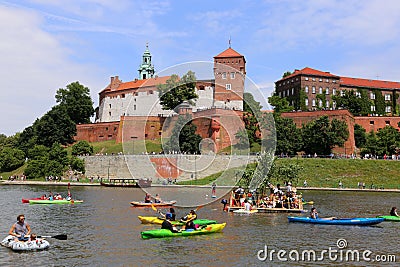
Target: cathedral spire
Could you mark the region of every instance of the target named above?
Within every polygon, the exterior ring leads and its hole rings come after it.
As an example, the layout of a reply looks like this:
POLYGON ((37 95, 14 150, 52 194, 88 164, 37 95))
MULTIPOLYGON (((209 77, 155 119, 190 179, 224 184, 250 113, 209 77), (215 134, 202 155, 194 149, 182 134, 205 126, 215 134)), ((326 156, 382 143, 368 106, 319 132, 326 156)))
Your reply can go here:
POLYGON ((146 44, 146 49, 143 54, 142 59, 142 63, 139 68, 139 79, 144 79, 153 78, 154 76, 154 67, 151 62, 151 54, 148 48, 148 41, 146 44))

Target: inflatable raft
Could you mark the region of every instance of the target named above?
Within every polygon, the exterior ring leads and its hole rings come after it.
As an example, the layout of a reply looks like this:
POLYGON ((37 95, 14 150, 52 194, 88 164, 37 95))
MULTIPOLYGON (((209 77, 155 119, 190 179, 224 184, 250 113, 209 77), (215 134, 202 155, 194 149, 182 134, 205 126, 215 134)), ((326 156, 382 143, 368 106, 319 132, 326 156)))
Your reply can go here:
MULTIPOLYGON (((160 218, 156 217, 144 216, 138 216, 139 220, 144 224, 156 224, 161 225, 164 220, 160 218)), ((197 219, 193 221, 196 226, 196 224, 201 225, 203 225, 214 224, 218 222, 214 220, 204 219, 197 219)), ((179 221, 172 221, 170 222, 174 225, 184 225, 184 223, 179 221)))
POLYGON ((1 245, 9 248, 15 251, 25 251, 38 250, 42 250, 47 249, 50 245, 48 241, 42 238, 38 238, 35 240, 22 242, 24 241, 14 241, 15 237, 11 235, 8 235, 1 243, 1 245))
POLYGON ((141 232, 141 237, 144 239, 156 238, 175 237, 188 236, 197 235, 201 235, 210 234, 222 231, 226 225, 226 223, 221 223, 223 224, 214 224, 208 225, 203 228, 197 230, 189 229, 178 233, 174 233, 169 230, 165 229, 161 229, 151 230, 141 232))
POLYGON ((314 219, 307 217, 288 217, 289 222, 297 222, 304 223, 319 224, 340 225, 356 225, 361 226, 374 225, 380 223, 385 220, 382 218, 324 218, 314 219))
POLYGON ((396 216, 392 216, 388 215, 389 216, 378 216, 378 218, 382 218, 386 221, 396 221, 400 222, 400 217, 396 216))
POLYGON ((83 203, 83 200, 69 200, 64 199, 60 200, 29 200, 29 203, 32 204, 74 204, 83 203))

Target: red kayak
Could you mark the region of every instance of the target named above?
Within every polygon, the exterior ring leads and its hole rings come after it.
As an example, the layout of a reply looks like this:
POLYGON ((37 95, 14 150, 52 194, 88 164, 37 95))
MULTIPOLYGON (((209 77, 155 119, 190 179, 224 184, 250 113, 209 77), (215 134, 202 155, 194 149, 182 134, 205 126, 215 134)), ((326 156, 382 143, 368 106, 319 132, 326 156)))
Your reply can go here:
POLYGON ((22 198, 22 203, 28 203, 29 205, 29 200, 40 200, 44 199, 40 197, 38 198, 32 198, 26 199, 22 198))

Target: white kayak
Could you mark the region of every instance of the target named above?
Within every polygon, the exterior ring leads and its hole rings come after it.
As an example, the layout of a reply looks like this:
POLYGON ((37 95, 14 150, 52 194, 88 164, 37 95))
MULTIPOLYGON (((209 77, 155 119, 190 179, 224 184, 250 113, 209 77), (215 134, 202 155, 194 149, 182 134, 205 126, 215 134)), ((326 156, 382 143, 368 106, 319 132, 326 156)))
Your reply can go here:
POLYGON ((38 250, 42 250, 47 249, 50 245, 50 243, 46 240, 42 238, 37 238, 36 240, 30 241, 14 241, 15 237, 11 235, 8 235, 1 243, 1 245, 10 248, 15 251, 23 251, 38 250))
POLYGON ((257 213, 258 211, 257 209, 249 210, 251 211, 243 209, 237 209, 239 210, 235 210, 232 212, 237 213, 248 214, 257 213))

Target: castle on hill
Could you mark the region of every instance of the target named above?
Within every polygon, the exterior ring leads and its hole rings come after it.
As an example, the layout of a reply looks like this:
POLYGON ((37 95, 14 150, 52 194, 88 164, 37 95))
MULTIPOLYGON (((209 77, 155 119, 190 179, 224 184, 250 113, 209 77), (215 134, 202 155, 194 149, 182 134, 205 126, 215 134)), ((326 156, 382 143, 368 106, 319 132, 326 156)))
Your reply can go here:
POLYGON ((197 80, 195 90, 198 98, 193 105, 186 103, 177 110, 163 110, 160 104, 157 86, 166 83, 170 76, 156 76, 151 54, 147 45, 142 57, 142 62, 138 70, 138 77, 131 81, 125 82, 119 79, 119 76, 111 77, 110 82, 99 94, 99 106, 96 110, 96 116, 95 123, 77 125, 77 134, 74 140, 85 140, 91 142, 114 140, 118 142, 128 142, 134 140, 153 140, 161 137, 164 131, 171 131, 164 123, 171 118, 177 117, 178 113, 190 113, 197 128, 197 132, 203 139, 210 138, 214 144, 214 152, 238 142, 234 135, 240 128, 244 128, 242 119, 244 86, 246 74, 246 62, 245 57, 230 47, 214 57, 213 79, 203 80, 197 80))

